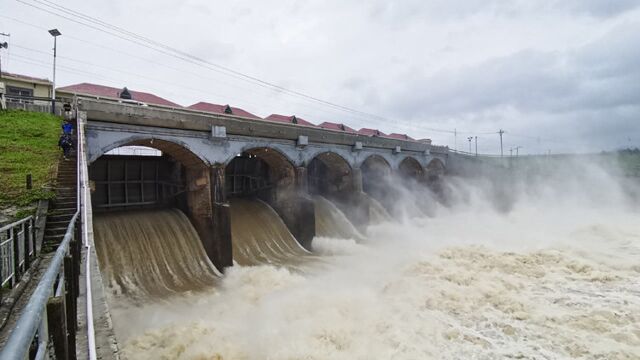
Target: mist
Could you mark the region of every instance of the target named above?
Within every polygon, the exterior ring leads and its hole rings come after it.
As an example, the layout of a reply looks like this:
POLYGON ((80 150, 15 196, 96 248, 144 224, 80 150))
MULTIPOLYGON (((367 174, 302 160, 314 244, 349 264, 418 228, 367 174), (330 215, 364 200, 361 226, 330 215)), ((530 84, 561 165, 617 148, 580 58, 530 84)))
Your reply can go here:
POLYGON ((636 359, 640 357, 640 234, 639 179, 627 177, 615 161, 604 162, 586 157, 548 158, 542 157, 490 164, 461 159, 453 160, 450 174, 426 183, 388 177, 383 183, 389 190, 377 200, 389 211, 390 219, 367 226, 364 236, 350 239, 316 237, 312 246, 318 259, 302 271, 284 266, 236 266, 227 270, 219 285, 203 292, 188 293, 137 306, 118 301, 111 314, 125 357, 140 359, 176 358, 261 359, 424 359, 578 358, 636 359))

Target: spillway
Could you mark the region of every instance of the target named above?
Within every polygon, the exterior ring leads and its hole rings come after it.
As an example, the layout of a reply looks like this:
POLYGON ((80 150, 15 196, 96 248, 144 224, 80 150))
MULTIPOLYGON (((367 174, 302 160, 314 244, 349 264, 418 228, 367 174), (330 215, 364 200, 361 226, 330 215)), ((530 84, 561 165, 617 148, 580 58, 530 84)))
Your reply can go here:
POLYGON ((389 222, 392 218, 388 211, 384 207, 379 201, 370 196, 366 195, 368 199, 370 205, 369 209, 369 213, 370 223, 389 222))
POLYGON ((233 255, 234 261, 243 266, 265 264, 295 268, 314 257, 300 245, 274 210, 267 204, 259 200, 254 200, 237 198, 231 200, 231 225, 233 244, 233 255))
POLYGON ((164 297, 171 294, 204 289, 209 288, 215 284, 217 276, 213 266, 206 255, 198 235, 188 219, 180 210, 174 209, 134 211, 97 214, 94 218, 94 228, 95 242, 101 270, 113 294, 120 295, 135 299, 164 297))
POLYGON ((330 201, 322 196, 317 195, 313 197, 314 202, 316 229, 316 236, 343 239, 352 239, 358 241, 362 241, 364 237, 347 218, 343 212, 330 201))

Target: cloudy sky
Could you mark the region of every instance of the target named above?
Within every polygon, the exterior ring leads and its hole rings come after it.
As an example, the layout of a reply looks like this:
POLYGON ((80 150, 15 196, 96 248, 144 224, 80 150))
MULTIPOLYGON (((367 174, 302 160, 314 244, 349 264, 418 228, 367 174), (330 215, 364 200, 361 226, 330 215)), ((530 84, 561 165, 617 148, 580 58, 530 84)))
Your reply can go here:
POLYGON ((356 128, 371 127, 387 132, 405 133, 418 138, 430 137, 436 143, 468 150, 467 136, 477 136, 480 153, 500 153, 498 129, 505 129, 504 150, 522 145, 521 153, 592 151, 640 145, 640 0, 469 0, 273 1, 224 1, 190 0, 184 1, 0 0, 0 32, 9 33, 9 51, 1 50, 3 70, 51 78, 51 37, 45 30, 56 27, 64 34, 59 39, 58 85, 88 82, 151 92, 186 106, 202 101, 238 106, 263 117, 272 113, 293 114, 319 124, 324 121, 341 122, 356 128), (158 46, 133 44, 131 35, 112 36, 107 26, 116 26, 207 62, 178 59, 186 55, 167 54, 151 49, 158 46), (295 95, 225 71, 222 67, 350 109, 343 109, 295 95))

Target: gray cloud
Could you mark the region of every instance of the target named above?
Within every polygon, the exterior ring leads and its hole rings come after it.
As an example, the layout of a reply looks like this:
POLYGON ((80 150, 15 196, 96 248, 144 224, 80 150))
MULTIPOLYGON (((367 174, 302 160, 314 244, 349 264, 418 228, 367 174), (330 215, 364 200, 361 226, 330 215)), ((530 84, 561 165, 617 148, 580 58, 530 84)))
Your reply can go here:
MULTIPOLYGON (((148 0, 132 2, 117 0, 95 4, 72 0, 63 5, 84 12, 214 62, 333 102, 393 119, 388 121, 345 112, 257 86, 219 72, 185 63, 11 1, 2 4, 6 13, 41 27, 59 27, 63 33, 59 55, 100 66, 96 67, 60 58, 59 84, 64 85, 85 81, 149 91, 183 104, 206 101, 236 105, 263 116, 273 113, 297 114, 315 122, 338 121, 357 127, 377 127, 384 131, 403 132, 453 146, 452 134, 429 131, 424 127, 478 132, 503 127, 509 131, 506 142, 532 149, 581 147, 587 137, 599 147, 615 147, 626 134, 637 134, 640 57, 640 10, 638 1, 554 0, 409 0, 398 2, 377 0, 366 2, 328 0, 323 2, 288 0, 274 3, 243 0, 231 2, 192 0, 173 4, 148 0), (152 63, 139 60, 137 56, 156 60, 152 63), (99 44, 93 46, 72 37, 99 44), (548 138, 538 144, 537 137, 548 138)), ((3 68, 20 73, 50 77, 50 54, 28 53, 13 46, 9 54, 3 53, 3 68), (30 64, 10 54, 30 57, 40 63, 30 64)), ((45 31, 0 18, 0 31, 11 32, 14 44, 49 51, 51 39, 45 31)), ((481 135, 480 149, 496 152, 496 135, 481 135)))

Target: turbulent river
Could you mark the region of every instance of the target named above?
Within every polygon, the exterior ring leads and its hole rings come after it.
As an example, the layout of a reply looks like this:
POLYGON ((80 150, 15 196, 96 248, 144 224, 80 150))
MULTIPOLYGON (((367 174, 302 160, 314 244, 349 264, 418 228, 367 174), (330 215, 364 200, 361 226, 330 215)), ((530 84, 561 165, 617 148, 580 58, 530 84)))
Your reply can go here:
MULTIPOLYGON (((247 245, 241 261, 253 266, 233 266, 223 277, 211 280, 211 274, 198 267, 191 269, 200 279, 193 291, 179 291, 158 300, 133 301, 117 292, 110 294, 110 307, 122 354, 129 359, 515 359, 640 359, 640 218, 637 203, 628 201, 626 193, 613 185, 599 186, 610 179, 596 171, 589 182, 582 179, 525 189, 509 199, 507 206, 495 205, 496 194, 484 190, 483 184, 453 186, 455 200, 431 210, 432 216, 415 215, 376 224, 351 239, 332 237, 315 237, 313 256, 292 245, 289 238, 274 241, 268 252, 280 246, 288 256, 303 256, 313 265, 302 271, 284 261, 271 264, 253 254, 247 245), (200 281, 210 281, 211 286, 201 286, 200 281), (322 259, 320 267, 314 259, 322 259)), ((262 215, 270 211, 260 204, 242 204, 242 208, 262 207, 262 215)), ((244 239, 256 237, 235 224, 232 231, 245 231, 244 239)), ((181 249, 179 253, 199 257, 194 251, 181 249)), ((331 204, 321 203, 316 208, 331 209, 331 204)), ((182 290, 181 286, 169 284, 172 289, 182 290)))

